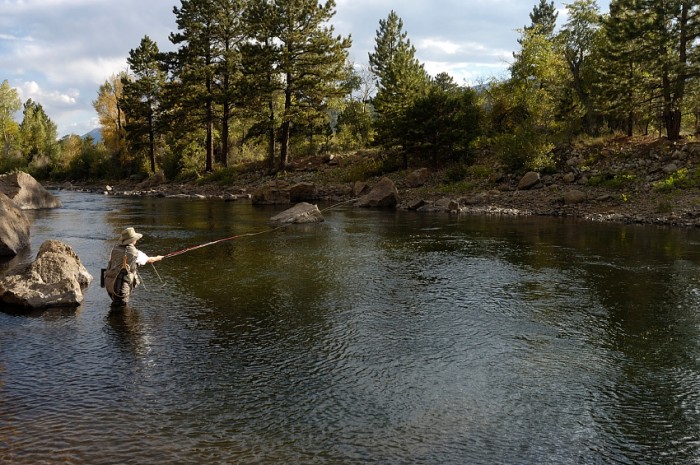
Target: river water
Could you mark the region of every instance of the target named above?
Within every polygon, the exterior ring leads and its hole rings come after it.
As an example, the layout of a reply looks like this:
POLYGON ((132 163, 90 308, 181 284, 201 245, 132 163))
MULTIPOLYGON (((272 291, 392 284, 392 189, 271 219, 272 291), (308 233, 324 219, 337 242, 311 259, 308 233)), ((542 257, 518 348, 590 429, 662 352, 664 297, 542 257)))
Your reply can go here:
POLYGON ((700 232, 693 230, 602 224, 547 218, 454 217, 340 207, 325 212, 326 222, 242 237, 172 257, 142 269, 144 286, 137 289, 129 309, 112 310, 98 276, 121 229, 130 225, 145 234, 138 247, 150 255, 163 254, 222 238, 268 230, 268 219, 283 208, 258 208, 239 203, 145 198, 126 199, 60 191, 65 208, 33 213, 32 248, 12 263, 31 260, 44 239, 58 239, 71 245, 95 278, 80 309, 42 312, 24 316, 0 311, 0 464, 288 464, 495 464, 679 464, 700 462, 700 232))

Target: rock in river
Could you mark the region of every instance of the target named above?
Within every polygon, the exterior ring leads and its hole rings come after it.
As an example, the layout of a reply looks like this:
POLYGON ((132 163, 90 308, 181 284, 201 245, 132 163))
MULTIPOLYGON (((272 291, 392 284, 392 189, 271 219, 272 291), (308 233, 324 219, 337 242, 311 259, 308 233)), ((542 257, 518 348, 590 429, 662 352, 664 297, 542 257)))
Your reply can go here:
POLYGON ((387 208, 395 207, 398 202, 398 191, 395 185, 391 179, 384 177, 379 181, 369 193, 361 197, 356 204, 357 206, 362 207, 387 208))
POLYGON ((270 221, 273 225, 294 224, 315 223, 324 221, 323 215, 316 205, 314 205, 304 202, 302 202, 289 209, 278 214, 271 218, 270 221))
POLYGON ((78 256, 69 245, 55 240, 48 240, 42 244, 34 262, 21 266, 0 280, 0 300, 5 304, 14 308, 25 310, 43 309, 57 307, 77 307, 83 302, 83 290, 89 285, 93 278, 82 264, 78 256))
POLYGON ((4 194, 0 192, 0 257, 10 257, 14 256, 22 249, 29 245, 30 233, 30 222, 22 210, 8 197, 4 194))
POLYGON ((45 190, 43 186, 30 175, 22 172, 0 175, 0 191, 6 195, 16 203, 19 208, 24 209, 37 209, 58 208, 63 207, 60 199, 45 190))

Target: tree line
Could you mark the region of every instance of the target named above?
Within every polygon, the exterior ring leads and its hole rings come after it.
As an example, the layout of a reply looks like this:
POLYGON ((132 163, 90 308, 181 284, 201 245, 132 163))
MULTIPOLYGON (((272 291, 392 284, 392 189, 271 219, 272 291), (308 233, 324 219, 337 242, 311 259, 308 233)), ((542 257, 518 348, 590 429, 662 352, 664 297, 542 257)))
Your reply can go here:
POLYGON ((567 5, 568 19, 557 29, 558 14, 553 1, 539 0, 530 14, 530 22, 520 30, 519 50, 514 53, 508 77, 493 79, 470 86, 456 82, 447 72, 430 77, 419 60, 398 12, 392 11, 379 24, 367 67, 353 65, 348 56, 352 38, 336 35, 330 23, 336 8, 334 0, 183 0, 173 11, 178 29, 168 37, 177 50, 164 53, 146 34, 128 56, 128 71, 112 76, 100 87, 93 103, 101 124, 103 142, 97 145, 71 135, 56 142, 56 129, 38 102, 26 101, 21 124, 11 118, 22 106, 5 80, 0 89, 0 127, 3 139, 2 170, 26 167, 44 176, 86 179, 143 176, 162 170, 168 179, 189 178, 254 162, 268 174, 287 170, 296 157, 380 146, 388 170, 418 164, 469 163, 476 151, 489 151, 508 169, 545 169, 556 164, 555 150, 586 136, 656 134, 672 140, 700 132, 700 98, 699 63, 700 5, 694 0, 611 0, 609 13, 601 13, 595 0, 575 0, 567 5))

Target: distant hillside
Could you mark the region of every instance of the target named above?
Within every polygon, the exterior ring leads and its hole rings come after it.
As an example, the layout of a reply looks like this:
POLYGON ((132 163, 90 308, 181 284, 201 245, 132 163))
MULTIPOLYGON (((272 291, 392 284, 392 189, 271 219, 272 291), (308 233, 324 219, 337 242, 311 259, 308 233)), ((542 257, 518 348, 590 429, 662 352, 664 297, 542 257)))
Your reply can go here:
POLYGON ((100 128, 96 128, 85 134, 81 137, 84 139, 90 137, 93 139, 94 143, 98 143, 102 141, 102 137, 101 130, 100 128))

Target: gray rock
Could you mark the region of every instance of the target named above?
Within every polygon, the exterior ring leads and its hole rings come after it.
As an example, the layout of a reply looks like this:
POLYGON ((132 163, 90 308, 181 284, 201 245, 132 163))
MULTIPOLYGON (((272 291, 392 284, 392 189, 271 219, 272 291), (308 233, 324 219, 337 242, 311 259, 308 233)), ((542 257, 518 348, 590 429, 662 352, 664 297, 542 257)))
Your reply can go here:
POLYGON ((406 178, 405 182, 407 187, 412 188, 423 186, 427 181, 430 175, 428 168, 421 168, 410 173, 406 178))
POLYGON ((316 205, 302 202, 289 209, 282 212, 274 216, 270 220, 271 224, 275 225, 292 224, 297 224, 316 223, 324 221, 323 215, 316 205))
POLYGON ((518 190, 527 190, 533 187, 540 181, 540 177, 539 173, 533 172, 528 172, 522 177, 517 186, 518 190))
POLYGON ((77 307, 83 302, 83 291, 93 279, 71 247, 59 241, 49 240, 42 244, 34 262, 20 267, 0 280, 0 301, 12 307, 27 310, 43 309, 57 307, 77 307))
POLYGON ((46 191, 43 186, 39 183, 29 174, 22 172, 0 175, 0 191, 15 202, 20 209, 39 209, 58 208, 63 207, 60 199, 46 191))
POLYGON ((587 199, 586 195, 584 192, 577 190, 570 190, 572 191, 565 192, 562 197, 564 204, 570 205, 573 204, 577 204, 585 202, 587 199))
POLYGON ((416 199, 418 200, 411 201, 407 206, 408 210, 412 210, 413 211, 417 210, 422 207, 426 204, 425 200, 421 199, 416 199))
POLYGON ((674 163, 670 163, 666 165, 662 168, 662 169, 664 173, 669 174, 676 172, 678 169, 677 165, 674 163))
POLYGON ((318 191, 315 184, 307 182, 302 182, 294 185, 289 188, 289 196, 291 202, 304 202, 311 201, 316 199, 318 195, 318 191))
POLYGON ((258 205, 264 205, 287 204, 291 203, 291 201, 288 184, 280 181, 273 181, 260 187, 253 192, 252 197, 252 203, 258 205))
POLYGON ((367 194, 371 189, 369 185, 366 182, 362 181, 356 181, 353 186, 353 194, 356 196, 361 196, 367 194))
POLYGON ((388 208, 395 207, 398 203, 398 191, 392 180, 384 176, 374 187, 370 192, 359 199, 356 205, 360 207, 388 208))
POLYGON ((571 172, 567 173, 563 176, 563 181, 568 184, 572 184, 576 181, 576 177, 575 173, 571 172))
POLYGON ((30 237, 30 222, 22 210, 8 197, 4 194, 0 192, 0 256, 7 257, 15 256, 21 250, 29 245, 30 237))

